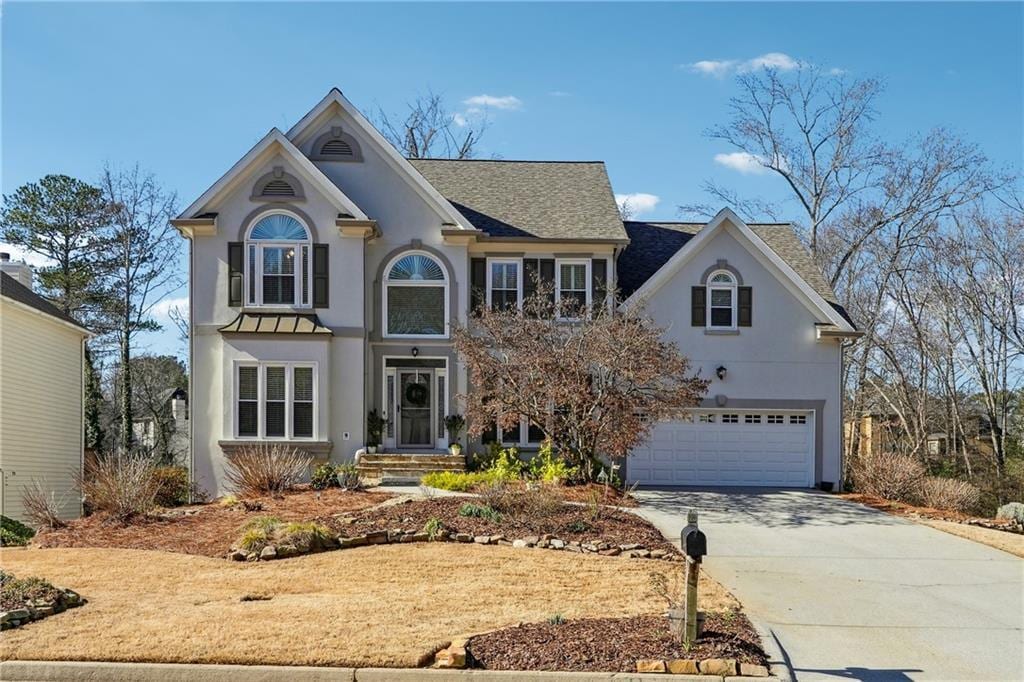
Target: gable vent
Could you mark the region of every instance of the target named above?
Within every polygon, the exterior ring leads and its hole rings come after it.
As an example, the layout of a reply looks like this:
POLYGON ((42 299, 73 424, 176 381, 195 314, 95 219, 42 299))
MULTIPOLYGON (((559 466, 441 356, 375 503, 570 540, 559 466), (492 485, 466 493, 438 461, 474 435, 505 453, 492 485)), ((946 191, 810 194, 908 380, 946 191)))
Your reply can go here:
POLYGON ((346 140, 340 139, 331 139, 324 144, 320 150, 320 154, 326 156, 353 156, 353 151, 351 145, 346 140))
POLYGON ((280 197, 293 197, 296 195, 294 187, 288 182, 282 179, 273 179, 265 184, 261 193, 262 196, 280 197))

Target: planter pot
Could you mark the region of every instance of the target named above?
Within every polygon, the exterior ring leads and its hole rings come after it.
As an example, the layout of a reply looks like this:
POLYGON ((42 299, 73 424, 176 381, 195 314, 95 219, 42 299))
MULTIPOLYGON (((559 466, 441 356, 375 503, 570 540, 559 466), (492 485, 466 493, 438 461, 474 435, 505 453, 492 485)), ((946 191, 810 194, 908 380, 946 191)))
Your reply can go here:
POLYGON ((377 446, 366 446, 366 450, 367 454, 376 454, 377 452, 377 446))
POLYGON ((453 443, 449 445, 449 453, 455 456, 461 455, 462 451, 462 445, 457 443, 453 443))

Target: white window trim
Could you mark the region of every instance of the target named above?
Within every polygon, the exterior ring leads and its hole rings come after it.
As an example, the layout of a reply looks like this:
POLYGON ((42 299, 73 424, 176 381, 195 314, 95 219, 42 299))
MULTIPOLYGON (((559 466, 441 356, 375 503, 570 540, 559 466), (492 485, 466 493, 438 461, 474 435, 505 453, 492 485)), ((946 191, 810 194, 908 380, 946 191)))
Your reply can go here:
MULTIPOLYGON (((559 259, 555 258, 555 296, 556 308, 560 308, 560 304, 562 292, 561 281, 561 265, 583 265, 585 268, 585 281, 586 305, 589 309, 592 304, 592 286, 591 263, 590 259, 559 259)), ((556 319, 561 320, 572 321, 578 319, 565 317, 556 312, 556 319)))
MULTIPOLYGON (((509 258, 488 258, 486 261, 486 297, 487 305, 493 308, 493 302, 492 298, 493 286, 492 281, 493 279, 492 264, 510 264, 515 265, 516 269, 517 291, 517 309, 521 310, 523 303, 523 265, 521 259, 509 258)), ((501 289, 503 292, 507 289, 501 289)))
POLYGON ((319 375, 317 362, 271 361, 234 361, 232 369, 232 434, 236 440, 252 441, 285 442, 293 441, 308 442, 317 441, 319 432, 319 375), (266 404, 265 389, 265 376, 267 367, 286 367, 285 386, 285 437, 265 437, 265 408, 266 404), (294 402, 294 369, 302 367, 312 368, 313 397, 312 408, 313 423, 312 436, 294 436, 293 414, 294 402), (257 367, 257 416, 258 434, 254 436, 242 436, 239 432, 239 371, 241 367, 257 367))
MULTIPOLYGON (((735 275, 726 270, 717 270, 708 275, 706 290, 706 304, 707 308, 706 319, 706 328, 718 330, 738 330, 738 303, 737 299, 738 287, 735 275), (730 292, 731 325, 713 325, 712 291, 723 290, 730 292), (712 284, 713 279, 720 274, 728 276, 731 284, 712 284)), ((715 306, 719 309, 725 306, 715 306)))
POLYGON ((503 446, 511 446, 523 449, 534 449, 539 448, 543 441, 529 441, 529 420, 525 417, 521 417, 520 422, 520 439, 517 441, 506 441, 504 438, 504 429, 500 426, 496 428, 497 442, 503 446))
MULTIPOLYGON (((390 260, 384 269, 381 284, 382 309, 381 314, 381 330, 382 338, 420 338, 447 339, 450 335, 450 278, 446 268, 441 260, 429 252, 413 249, 403 251, 390 260), (395 334, 389 333, 388 304, 389 290, 392 285, 389 279, 389 274, 396 263, 403 258, 411 255, 420 255, 428 257, 438 265, 444 277, 443 284, 444 300, 444 334, 395 334)), ((411 286, 434 287, 440 288, 443 286, 435 280, 403 280, 394 282, 394 286, 406 287, 411 286)))
POLYGON ((247 230, 243 244, 243 308, 249 308, 286 310, 309 309, 313 308, 313 242, 310 226, 299 216, 286 210, 272 209, 258 215, 251 223, 247 230), (291 304, 283 303, 263 304, 263 251, 264 247, 277 248, 295 247, 296 251, 296 260, 294 277, 296 301, 291 304), (272 215, 285 215, 298 221, 305 228, 307 235, 307 240, 250 240, 251 232, 260 221, 272 215), (301 302, 303 278, 305 280, 308 299, 306 303, 301 302), (303 271, 302 254, 302 247, 308 248, 305 272, 303 271), (250 251, 252 246, 256 247, 255 259, 250 259, 250 251), (257 268, 255 273, 249 272, 252 267, 257 268), (256 291, 251 290, 250 279, 256 291))

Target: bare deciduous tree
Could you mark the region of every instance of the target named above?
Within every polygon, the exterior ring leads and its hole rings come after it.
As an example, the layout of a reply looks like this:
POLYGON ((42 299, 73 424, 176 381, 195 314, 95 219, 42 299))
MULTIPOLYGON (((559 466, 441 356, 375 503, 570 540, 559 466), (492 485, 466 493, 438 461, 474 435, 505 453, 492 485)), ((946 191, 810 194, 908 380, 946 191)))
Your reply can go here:
POLYGON ((614 314, 569 303, 555 304, 550 289, 542 286, 524 302, 523 309, 481 309, 474 314, 468 327, 455 330, 452 342, 470 373, 470 394, 463 396, 471 435, 480 435, 492 424, 511 429, 523 417, 542 432, 565 458, 592 476, 599 457, 622 458, 646 439, 653 424, 664 418, 677 417, 687 408, 699 404, 709 382, 690 374, 689 362, 674 344, 663 339, 663 331, 635 308, 614 314))
POLYGON ((419 96, 407 104, 407 111, 404 116, 390 115, 379 106, 374 117, 374 123, 388 141, 408 158, 435 158, 468 159, 474 157, 478 143, 488 126, 487 114, 470 116, 454 113, 448 109, 442 96, 429 91, 426 95, 419 96))

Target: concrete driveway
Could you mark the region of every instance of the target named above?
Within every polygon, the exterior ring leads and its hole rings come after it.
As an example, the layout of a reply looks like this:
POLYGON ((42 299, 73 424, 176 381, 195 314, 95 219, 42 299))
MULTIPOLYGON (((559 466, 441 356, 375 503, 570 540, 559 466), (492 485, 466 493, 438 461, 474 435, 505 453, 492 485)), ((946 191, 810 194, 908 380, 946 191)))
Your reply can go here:
POLYGON ((738 597, 763 637, 776 674, 786 673, 797 680, 893 680, 926 679, 957 680, 1024 680, 1024 559, 819 492, 800 490, 713 490, 666 489, 637 491, 641 514, 678 543, 688 507, 696 508, 709 545, 704 569, 738 597))

